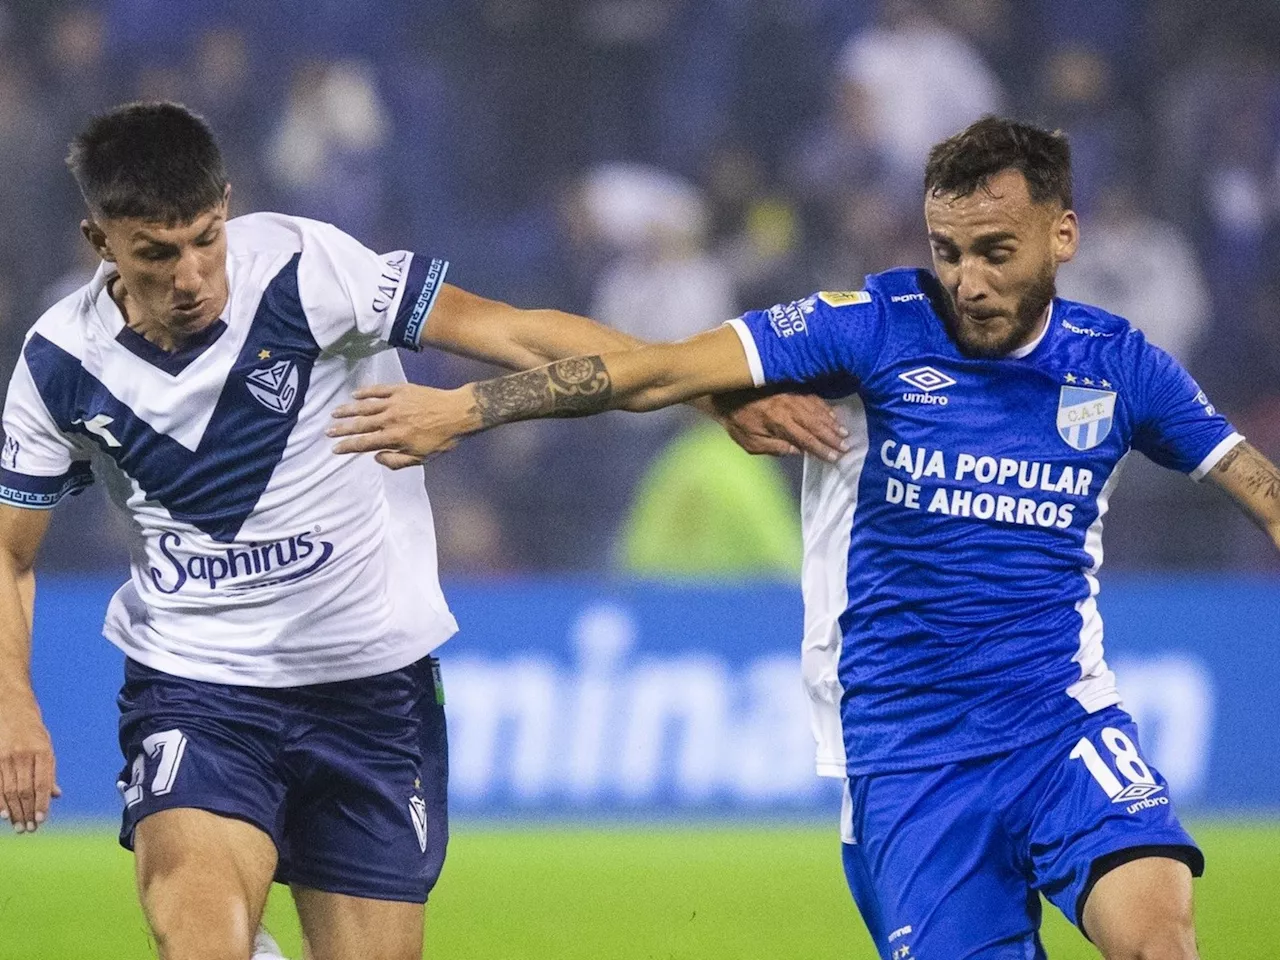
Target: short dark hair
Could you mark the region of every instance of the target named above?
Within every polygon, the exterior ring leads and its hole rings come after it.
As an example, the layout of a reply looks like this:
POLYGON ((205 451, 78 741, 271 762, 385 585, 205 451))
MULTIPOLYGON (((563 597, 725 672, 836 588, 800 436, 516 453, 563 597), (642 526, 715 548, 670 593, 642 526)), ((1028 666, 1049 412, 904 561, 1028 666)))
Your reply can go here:
POLYGON ((204 120, 180 104, 165 102, 139 102, 122 105, 94 118, 72 144, 66 161, 93 216, 109 219, 135 218, 172 225, 188 223, 223 200, 227 184, 225 167, 213 133, 204 120))
POLYGON ((1051 132, 1035 126, 1000 117, 986 116, 931 149, 926 165, 924 183, 926 196, 949 195, 964 197, 987 185, 992 177, 1006 169, 1016 169, 1025 176, 1032 201, 1039 204, 1057 200, 1065 210, 1073 206, 1073 194, 1070 149, 1066 135, 1061 130, 1051 132))

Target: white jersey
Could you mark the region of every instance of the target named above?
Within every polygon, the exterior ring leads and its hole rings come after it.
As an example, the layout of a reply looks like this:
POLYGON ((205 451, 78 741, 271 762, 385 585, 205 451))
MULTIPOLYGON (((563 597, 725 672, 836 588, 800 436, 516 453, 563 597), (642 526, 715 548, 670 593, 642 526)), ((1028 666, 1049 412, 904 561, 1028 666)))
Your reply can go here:
POLYGON ((280 688, 363 677, 400 668, 424 656, 457 630, 439 585, 432 517, 420 470, 386 471, 369 456, 337 456, 325 432, 332 411, 361 386, 405 380, 394 346, 415 347, 448 265, 403 251, 379 256, 329 224, 263 212, 227 223, 229 300, 221 319, 180 352, 165 353, 128 327, 107 289, 115 267, 105 262, 89 284, 51 308, 30 331, 9 388, 4 414, 5 445, 0 462, 0 502, 45 509, 98 477, 129 520, 131 577, 109 604, 103 634, 131 658, 163 672, 202 681, 280 688))

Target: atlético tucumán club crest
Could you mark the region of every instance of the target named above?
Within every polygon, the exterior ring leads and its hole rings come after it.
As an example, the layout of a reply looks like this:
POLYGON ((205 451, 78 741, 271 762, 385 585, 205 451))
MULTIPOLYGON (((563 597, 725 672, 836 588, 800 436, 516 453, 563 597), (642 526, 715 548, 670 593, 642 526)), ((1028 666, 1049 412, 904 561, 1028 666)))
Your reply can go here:
POLYGON ((1113 426, 1117 393, 1111 391, 1064 385, 1061 390, 1057 414, 1057 429, 1061 438, 1074 449, 1081 451, 1092 449, 1105 440, 1113 426))
POLYGON ((256 368, 247 374, 246 381, 248 389, 252 396, 268 409, 281 414, 288 414, 298 396, 298 372, 295 364, 291 360, 284 359, 256 368))

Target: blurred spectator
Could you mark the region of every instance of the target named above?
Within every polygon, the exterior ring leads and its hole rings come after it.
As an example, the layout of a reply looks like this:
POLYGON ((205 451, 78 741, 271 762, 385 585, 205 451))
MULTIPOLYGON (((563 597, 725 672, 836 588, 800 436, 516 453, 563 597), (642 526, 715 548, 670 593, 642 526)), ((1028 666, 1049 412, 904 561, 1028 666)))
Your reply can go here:
POLYGON ((1058 286, 1062 296, 1100 306, 1133 322, 1150 340, 1185 363, 1208 324, 1209 296, 1195 249, 1175 224, 1152 218, 1140 208, 1133 184, 1118 179, 1103 191, 1095 217, 1083 221, 1081 243, 1076 258, 1061 269, 1058 286))
POLYGON ((602 275, 596 291, 592 313, 596 319, 645 340, 680 340, 733 317, 737 312, 729 273, 704 251, 709 212, 694 185, 656 169, 627 165, 608 165, 591 172, 584 181, 584 200, 597 234, 618 256, 602 275))
POLYGON ((675 439, 653 463, 640 482, 634 503, 617 546, 619 570, 641 576, 711 579, 769 577, 798 581, 802 548, 798 504, 775 461, 750 456, 735 445, 718 425, 708 422, 695 425, 675 439))
POLYGON ((284 109, 269 139, 268 164, 283 205, 289 212, 335 223, 367 244, 379 246, 386 147, 391 134, 388 116, 369 67, 362 62, 352 60, 331 62, 308 61, 293 72, 284 109))
POLYGON ((199 33, 195 43, 194 69, 185 74, 182 101, 205 117, 223 142, 237 212, 269 207, 261 162, 267 114, 262 108, 264 95, 274 92, 256 76, 251 64, 250 44, 243 27, 227 23, 210 26, 199 33))
MULTIPOLYGON (((63 238, 73 234, 80 217, 71 220, 64 205, 50 204, 50 198, 63 192, 65 175, 57 162, 62 148, 57 127, 44 110, 28 68, 21 59, 4 52, 0 54, 0 184, 0 208, 4 213, 4 236, 0 248, 0 271, 9 301, 6 315, 16 318, 21 328, 2 331, 7 340, 19 339, 36 317, 32 310, 38 293, 59 267, 52 262, 63 238)), ((75 199, 79 213, 78 194, 73 189, 68 191, 75 199)), ((13 355, 6 346, 5 357, 13 355)))
POLYGON ((926 4, 917 0, 884 0, 880 22, 851 39, 839 58, 839 71, 845 83, 861 87, 869 104, 869 121, 877 142, 883 144, 896 175, 907 182, 918 183, 929 147, 985 114, 1001 112, 1006 98, 997 78, 971 43, 930 13, 926 4))
POLYGON ((892 147, 884 138, 876 113, 877 107, 866 84, 850 78, 847 72, 834 79, 827 109, 802 136, 788 163, 790 181, 802 199, 810 206, 845 190, 863 188, 875 182, 885 182, 892 168, 892 147))
POLYGON ((729 141, 715 147, 705 167, 702 178, 710 212, 709 248, 729 273, 739 305, 770 303, 793 300, 811 291, 812 270, 805 241, 804 214, 798 203, 769 179, 762 156, 743 142, 729 141))
POLYGON ((851 189, 834 196, 828 206, 830 232, 815 259, 816 287, 824 289, 858 289, 867 274, 899 266, 920 266, 930 263, 919 199, 909 201, 873 184, 860 189, 851 189))
POLYGON ((1088 47, 1072 46, 1055 50, 1045 62, 1042 83, 1042 113, 1048 122, 1061 128, 1069 135, 1072 158, 1075 209, 1085 218, 1093 211, 1099 191, 1107 180, 1121 170, 1132 170, 1141 138, 1142 120, 1116 92, 1111 66, 1101 53, 1088 47))

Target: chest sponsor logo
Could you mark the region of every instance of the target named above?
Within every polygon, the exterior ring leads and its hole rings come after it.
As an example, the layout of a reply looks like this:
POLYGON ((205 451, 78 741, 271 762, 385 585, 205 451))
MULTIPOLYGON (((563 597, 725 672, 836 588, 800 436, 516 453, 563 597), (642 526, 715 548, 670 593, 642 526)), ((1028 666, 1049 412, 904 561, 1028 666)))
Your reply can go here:
POLYGON ((308 577, 327 564, 334 552, 334 546, 330 541, 318 540, 313 532, 303 532, 281 540, 235 546, 212 552, 185 549, 183 538, 176 533, 167 532, 161 535, 158 546, 164 569, 153 566, 149 572, 156 589, 165 594, 197 590, 239 592, 294 582, 308 577))
POLYGON ((298 371, 296 365, 290 360, 284 359, 253 369, 246 377, 247 386, 251 395, 266 408, 280 414, 287 414, 291 409, 298 396, 298 371))
POLYGON ((1117 394, 1113 391, 1100 390, 1074 386, 1062 386, 1057 413, 1057 429, 1061 438, 1074 449, 1081 451, 1092 449, 1104 441, 1112 430, 1117 394))

